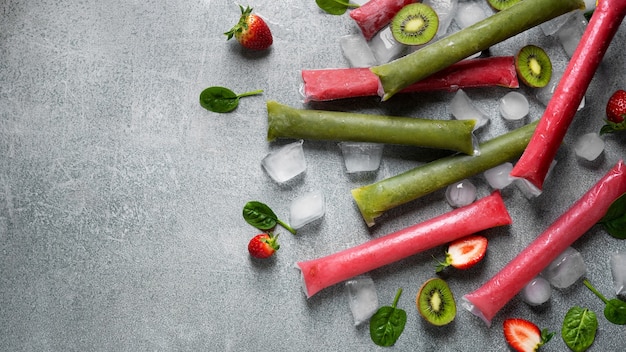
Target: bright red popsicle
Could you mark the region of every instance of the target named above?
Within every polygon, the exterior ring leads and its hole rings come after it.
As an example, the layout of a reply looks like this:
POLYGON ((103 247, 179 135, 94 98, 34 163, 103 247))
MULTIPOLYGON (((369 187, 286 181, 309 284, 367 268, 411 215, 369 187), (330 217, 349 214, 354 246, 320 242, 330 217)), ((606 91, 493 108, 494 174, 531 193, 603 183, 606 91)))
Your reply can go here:
POLYGON ((456 239, 487 229, 513 223, 498 190, 489 195, 480 199, 469 205, 455 209, 447 213, 423 222, 345 250, 321 258, 295 263, 301 271, 307 297, 310 297, 322 289, 418 253, 450 242, 456 239))
POLYGON ((538 237, 486 283, 476 290, 463 296, 463 306, 482 319, 489 326, 493 318, 501 308, 505 306, 527 283, 542 271, 565 250, 603 218, 612 203, 626 192, 626 167, 621 159, 613 168, 538 237))
POLYGON ((361 30, 364 37, 369 40, 379 31, 392 21, 392 19, 399 10, 406 5, 416 2, 416 0, 370 0, 361 6, 355 9, 350 11, 350 17, 354 20, 361 30))

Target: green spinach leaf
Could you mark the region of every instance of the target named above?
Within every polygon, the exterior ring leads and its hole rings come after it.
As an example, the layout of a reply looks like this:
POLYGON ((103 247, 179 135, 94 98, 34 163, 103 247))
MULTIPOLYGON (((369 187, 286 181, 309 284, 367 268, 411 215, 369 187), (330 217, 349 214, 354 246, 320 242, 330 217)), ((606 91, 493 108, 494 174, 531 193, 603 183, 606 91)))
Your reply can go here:
POLYGON ((626 239, 626 194, 624 194, 614 201, 605 215, 599 222, 611 236, 620 239, 626 239))
POLYGON ((402 291, 402 287, 398 290, 392 305, 379 308, 375 314, 370 319, 370 337, 375 344, 386 347, 394 345, 403 331, 407 320, 407 315, 405 311, 396 307, 402 291))
POLYGON ((616 298, 609 300, 604 296, 594 287, 591 284, 588 279, 583 280, 584 285, 588 288, 605 303, 605 308, 603 312, 606 319, 610 322, 617 325, 626 325, 626 302, 616 298))
POLYGON ((588 349, 594 341, 598 326, 597 318, 594 312, 586 308, 576 306, 571 308, 565 315, 561 332, 562 337, 567 346, 574 352, 582 352, 588 349))
POLYGON ((270 207, 263 203, 256 201, 251 201, 246 203, 243 209, 243 216, 246 221, 247 222, 258 229, 266 231, 274 228, 278 224, 286 229, 293 234, 296 234, 296 230, 286 223, 280 220, 270 207))
POLYGON ((316 4, 323 10, 328 13, 334 15, 341 15, 345 13, 349 7, 354 8, 360 7, 356 4, 350 3, 349 0, 316 0, 316 4))
POLYGON ((201 92, 199 100, 201 106, 208 110, 219 113, 224 113, 232 111, 238 106, 241 97, 256 95, 262 93, 262 90, 257 90, 239 94, 234 93, 233 91, 228 88, 217 86, 207 88, 201 92))

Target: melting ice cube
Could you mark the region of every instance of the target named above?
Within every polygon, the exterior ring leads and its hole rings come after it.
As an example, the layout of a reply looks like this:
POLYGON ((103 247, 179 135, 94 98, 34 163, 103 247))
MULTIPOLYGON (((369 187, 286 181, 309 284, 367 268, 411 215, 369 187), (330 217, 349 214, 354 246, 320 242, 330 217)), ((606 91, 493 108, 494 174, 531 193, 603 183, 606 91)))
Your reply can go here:
POLYGON ((541 276, 550 282, 554 287, 561 288, 566 288, 572 285, 586 273, 586 265, 580 253, 575 248, 569 247, 553 261, 542 271, 541 276))
MULTIPOLYGON (((552 97, 555 90, 563 74, 563 70, 553 70, 552 75, 550 81, 546 86, 541 88, 537 88, 536 92, 536 96, 543 105, 547 106, 552 97)), ((585 105, 585 98, 584 96, 579 105, 577 110, 583 109, 585 105)))
POLYGON ((369 276, 358 276, 345 282, 345 285, 350 307, 354 319, 355 327, 365 322, 378 310, 379 306, 377 294, 374 282, 369 276))
POLYGON ((622 252, 612 253, 610 260, 610 266, 612 274, 616 295, 626 295, 626 251, 620 251, 622 252))
POLYGON ((543 32, 546 36, 548 36, 552 35, 557 32, 560 27, 566 22, 572 14, 573 13, 568 13, 554 18, 541 24, 540 23, 540 27, 543 32))
POLYGON ((314 191, 305 194, 293 200, 290 205, 290 224, 294 229, 298 229, 322 217, 325 212, 325 200, 323 194, 319 191, 314 191))
POLYGON ((486 18, 487 16, 482 7, 478 3, 474 2, 461 2, 458 6, 454 20, 459 27, 462 28, 468 27, 486 18))
POLYGON ((378 169, 381 161, 384 145, 375 143, 353 142, 340 142, 339 145, 341 149, 347 172, 352 173, 370 171, 374 171, 378 169))
POLYGON ((360 34, 353 34, 340 37, 340 45, 343 55, 348 61, 351 67, 368 67, 376 65, 377 61, 364 36, 360 34))
POLYGON ((474 105, 473 102, 461 88, 455 94, 453 98, 450 103, 450 107, 451 113, 456 119, 461 120, 465 120, 472 119, 476 120, 476 125, 475 130, 485 125, 489 120, 488 115, 483 111, 474 105))
POLYGON ((466 180, 462 180, 448 186, 445 193, 446 199, 449 204, 454 207, 461 207, 470 204, 476 200, 476 188, 470 181, 466 180))
POLYGON ((445 36, 448 29, 457 11, 458 5, 458 0, 424 0, 423 3, 430 6, 437 14, 439 21, 439 25, 437 35, 437 37, 441 37, 445 36))
POLYGON ((539 276, 533 279, 527 284, 525 286, 520 293, 520 298, 529 305, 536 306, 540 305, 546 302, 550 299, 551 295, 551 287, 549 282, 545 279, 539 276))
POLYGON ((512 178, 510 177, 510 173, 513 167, 512 163, 507 162, 490 169, 489 169, 484 172, 484 176, 491 187, 495 189, 502 189, 506 187, 512 183, 512 178))
POLYGON ((306 170, 306 162, 304 156, 302 145, 303 145, 303 140, 299 140, 299 141, 285 145, 278 149, 268 154, 262 161, 262 165, 273 180, 280 183, 285 182, 300 174, 306 170))
POLYGON ((521 119, 528 115, 529 111, 529 103, 526 97, 522 94, 518 92, 510 92, 503 96, 500 100, 500 112, 502 117, 506 120, 510 120, 512 121, 521 119))
POLYGON ((571 57, 579 43, 582 36, 588 24, 582 11, 574 11, 567 19, 554 34, 558 39, 566 53, 570 57, 571 57))
POLYGON ((392 34, 389 26, 386 26, 373 37, 368 43, 373 54, 376 59, 378 64, 383 64, 393 60, 401 56, 406 50, 407 46, 395 40, 392 34))
POLYGON ((589 161, 593 161, 597 159, 603 151, 605 145, 604 140, 600 137, 598 133, 594 132, 590 132, 579 137, 576 142, 574 146, 575 154, 579 157, 589 161))

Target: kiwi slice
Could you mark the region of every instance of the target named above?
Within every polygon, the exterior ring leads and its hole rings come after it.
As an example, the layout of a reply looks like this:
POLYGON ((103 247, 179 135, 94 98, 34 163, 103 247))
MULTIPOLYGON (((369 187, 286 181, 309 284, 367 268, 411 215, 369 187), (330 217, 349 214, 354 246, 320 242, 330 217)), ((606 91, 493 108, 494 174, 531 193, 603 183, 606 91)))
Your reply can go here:
POLYGON ((437 32, 439 24, 439 19, 435 11, 428 5, 421 3, 413 3, 405 6, 396 13, 391 22, 390 27, 393 37, 400 43, 408 45, 419 45, 427 43, 434 38, 437 32))
POLYGON ((417 309, 422 317, 431 324, 438 326, 443 326, 453 321, 456 315, 456 304, 452 293, 447 283, 442 278, 431 278, 422 285, 417 295, 416 300, 417 309))
POLYGON ((500 11, 505 9, 523 0, 487 0, 487 2, 491 8, 495 10, 496 11, 500 11))
POLYGON ((552 66, 550 58, 542 48, 534 45, 527 45, 520 49, 515 58, 515 65, 518 77, 525 84, 530 87, 537 88, 545 87, 550 81, 552 74, 552 66))

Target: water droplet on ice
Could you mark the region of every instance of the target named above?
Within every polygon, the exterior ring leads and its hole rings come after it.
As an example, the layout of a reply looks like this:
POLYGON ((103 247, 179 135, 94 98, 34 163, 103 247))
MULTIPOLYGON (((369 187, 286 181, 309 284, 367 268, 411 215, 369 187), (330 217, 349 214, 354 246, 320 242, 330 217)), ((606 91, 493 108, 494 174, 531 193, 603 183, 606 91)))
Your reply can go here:
POLYGON ((463 180, 448 186, 445 193, 446 199, 449 204, 454 207, 460 207, 471 204, 476 198, 476 188, 471 182, 467 180, 463 180))

